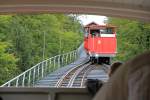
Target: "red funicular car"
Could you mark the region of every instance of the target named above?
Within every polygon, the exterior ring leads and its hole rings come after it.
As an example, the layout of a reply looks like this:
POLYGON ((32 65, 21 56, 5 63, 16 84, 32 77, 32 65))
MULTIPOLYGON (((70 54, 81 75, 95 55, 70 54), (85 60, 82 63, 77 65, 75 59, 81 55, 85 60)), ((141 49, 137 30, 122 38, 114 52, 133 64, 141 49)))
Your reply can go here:
POLYGON ((88 55, 90 55, 91 62, 92 61, 100 63, 103 63, 110 64, 110 62, 111 58, 115 56, 116 54, 117 49, 115 48, 117 48, 116 33, 116 27, 111 25, 101 25, 95 23, 95 22, 91 22, 93 23, 90 23, 84 27, 85 31, 84 42, 84 47, 88 55))

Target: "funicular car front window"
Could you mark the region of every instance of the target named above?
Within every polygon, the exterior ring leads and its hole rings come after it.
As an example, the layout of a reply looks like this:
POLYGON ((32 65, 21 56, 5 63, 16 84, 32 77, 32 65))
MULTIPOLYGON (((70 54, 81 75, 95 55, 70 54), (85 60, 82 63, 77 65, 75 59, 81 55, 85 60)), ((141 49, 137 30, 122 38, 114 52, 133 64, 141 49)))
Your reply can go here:
POLYGON ((91 30, 91 32, 89 32, 93 35, 91 36, 100 36, 100 30, 91 30))
POLYGON ((113 34, 112 29, 110 28, 106 28, 104 29, 100 29, 100 33, 103 34, 113 34))

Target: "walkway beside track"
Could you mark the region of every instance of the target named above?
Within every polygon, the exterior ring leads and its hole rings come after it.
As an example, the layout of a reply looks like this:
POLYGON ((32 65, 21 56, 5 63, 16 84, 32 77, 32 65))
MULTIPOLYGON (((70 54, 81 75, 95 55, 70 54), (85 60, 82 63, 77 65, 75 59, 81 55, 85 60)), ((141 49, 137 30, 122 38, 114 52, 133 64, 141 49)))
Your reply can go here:
POLYGON ((63 75, 69 70, 74 67, 76 67, 76 66, 85 62, 89 60, 88 59, 83 57, 84 58, 80 58, 76 61, 66 66, 59 69, 52 73, 48 75, 42 79, 38 81, 37 82, 35 86, 38 87, 55 87, 55 85, 57 82, 61 77, 63 75))
MULTIPOLYGON (((108 76, 104 69, 105 66, 96 64, 92 64, 94 65, 90 65, 90 67, 86 69, 81 72, 80 73, 78 76, 79 77, 76 77, 72 86, 70 87, 81 87, 79 88, 85 87, 86 80, 89 79, 96 79, 101 80, 105 82, 107 82, 108 78, 108 76)), ((35 86, 36 87, 57 87, 56 85, 57 83, 62 77, 64 75, 70 70, 75 67, 81 64, 83 64, 89 60, 86 58, 81 58, 79 59, 73 63, 71 63, 71 64, 61 68, 50 74, 45 77, 37 82, 35 86)), ((69 87, 66 85, 67 86, 63 85, 65 86, 59 86, 62 87, 69 87)))

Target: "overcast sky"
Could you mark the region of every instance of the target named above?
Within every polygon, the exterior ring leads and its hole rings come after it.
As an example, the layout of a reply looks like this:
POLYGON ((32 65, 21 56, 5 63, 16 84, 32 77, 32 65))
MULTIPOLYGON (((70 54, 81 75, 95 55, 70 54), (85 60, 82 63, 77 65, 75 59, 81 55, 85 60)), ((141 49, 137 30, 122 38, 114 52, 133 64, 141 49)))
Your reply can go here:
POLYGON ((80 19, 83 25, 89 24, 89 23, 94 21, 95 22, 98 24, 104 24, 104 20, 106 20, 108 18, 104 16, 92 15, 82 15, 78 17, 79 19, 79 21, 80 19))

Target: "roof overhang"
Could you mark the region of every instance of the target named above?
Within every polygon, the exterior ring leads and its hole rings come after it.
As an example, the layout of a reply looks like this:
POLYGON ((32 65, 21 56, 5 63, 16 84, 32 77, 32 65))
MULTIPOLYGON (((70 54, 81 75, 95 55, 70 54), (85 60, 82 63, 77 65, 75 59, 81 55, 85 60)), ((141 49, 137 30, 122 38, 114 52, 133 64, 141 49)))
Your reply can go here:
POLYGON ((4 14, 21 13, 68 13, 87 14, 92 14, 108 16, 115 17, 121 17, 125 18, 136 19, 148 22, 150 22, 150 1, 148 0, 0 0, 0 14, 4 14))

